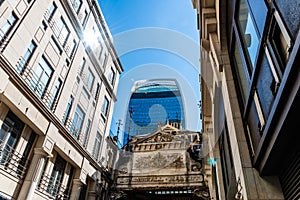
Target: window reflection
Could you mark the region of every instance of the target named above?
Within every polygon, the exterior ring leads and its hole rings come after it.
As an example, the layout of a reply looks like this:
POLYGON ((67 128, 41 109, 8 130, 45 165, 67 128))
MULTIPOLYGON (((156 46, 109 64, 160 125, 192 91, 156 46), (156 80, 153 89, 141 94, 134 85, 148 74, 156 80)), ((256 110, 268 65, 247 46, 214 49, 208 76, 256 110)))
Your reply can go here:
POLYGON ((242 35, 242 39, 245 49, 247 49, 246 55, 251 62, 249 67, 248 65, 249 75, 252 71, 255 64, 256 57, 258 52, 259 38, 255 29, 254 22, 251 17, 245 0, 241 0, 239 14, 239 20, 238 18, 239 24, 239 28, 242 35))
POLYGON ((235 42, 234 58, 235 64, 236 69, 239 83, 241 92, 243 99, 244 103, 244 105, 247 97, 249 87, 249 83, 244 66, 242 61, 241 56, 237 42, 235 42))

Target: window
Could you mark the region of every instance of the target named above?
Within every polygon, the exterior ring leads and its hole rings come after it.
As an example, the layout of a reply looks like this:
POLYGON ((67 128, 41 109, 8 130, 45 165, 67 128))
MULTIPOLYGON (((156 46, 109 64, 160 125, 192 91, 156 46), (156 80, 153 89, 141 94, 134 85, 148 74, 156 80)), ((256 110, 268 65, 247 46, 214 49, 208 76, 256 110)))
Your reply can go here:
POLYGON ((97 82, 95 93, 94 91, 94 96, 93 96, 96 101, 98 98, 100 88, 100 84, 98 83, 97 82))
POLYGON ((101 117, 102 115, 102 119, 105 123, 105 118, 107 117, 108 111, 109 101, 107 97, 105 95, 101 110, 102 114, 101 117))
POLYGON ((84 118, 85 115, 82 109, 78 106, 77 106, 73 119, 70 131, 74 137, 78 139, 79 134, 81 130, 82 125, 84 118))
POLYGON ((82 18, 82 19, 81 23, 83 27, 84 26, 87 20, 88 14, 88 13, 85 9, 84 14, 82 18))
POLYGON ((289 57, 289 51, 292 45, 292 42, 283 22, 277 11, 275 11, 273 20, 271 24, 270 36, 269 40, 271 41, 271 45, 273 50, 275 53, 278 62, 279 62, 281 70, 284 71, 286 65, 289 57))
POLYGON ((82 75, 86 61, 86 60, 87 59, 83 58, 80 64, 78 72, 81 77, 82 75))
POLYGON ((13 27, 16 22, 17 19, 14 13, 12 13, 4 23, 1 27, 0 30, 0 41, 1 43, 4 38, 5 40, 5 38, 9 33, 13 27))
POLYGON ((48 181, 49 181, 49 184, 46 191, 53 196, 58 196, 60 192, 60 188, 62 185, 63 178, 66 166, 67 166, 67 164, 66 162, 61 156, 57 155, 53 168, 51 175, 48 181))
POLYGON ((75 12, 78 13, 82 4, 82 1, 80 0, 70 0, 71 2, 71 4, 75 12))
POLYGON ((42 57, 39 63, 33 72, 32 78, 30 83, 31 85, 31 87, 39 97, 42 97, 48 83, 49 83, 53 71, 48 62, 42 57))
POLYGON ((241 94, 243 98, 243 103, 245 104, 248 95, 249 85, 249 75, 246 71, 241 55, 239 46, 238 46, 237 42, 235 42, 234 51, 234 60, 238 80, 238 84, 240 87, 241 94))
POLYGON ((51 95, 50 98, 48 105, 48 108, 51 109, 53 108, 53 105, 57 98, 60 88, 62 84, 62 81, 59 79, 57 80, 51 95))
POLYGON ((88 69, 86 74, 85 77, 84 82, 87 87, 91 92, 92 88, 94 81, 94 75, 92 73, 90 69, 88 69))
POLYGON ((255 66, 257 54, 258 54, 259 39, 254 22, 251 16, 247 5, 246 0, 241 0, 240 4, 238 21, 239 27, 240 32, 242 35, 241 39, 244 46, 247 51, 245 52, 246 56, 251 62, 248 67, 249 73, 251 75, 254 66, 255 66))
POLYGON ((66 23, 62 17, 60 17, 58 21, 57 28, 54 32, 59 41, 62 46, 65 46, 66 43, 70 34, 70 31, 67 26, 66 23))
POLYGON ((109 54, 105 53, 105 57, 103 63, 103 68, 105 68, 108 60, 108 55, 109 54))
POLYGON ((59 55, 63 54, 62 53, 62 50, 59 46, 59 45, 53 37, 51 37, 50 40, 50 42, 52 46, 59 55))
POLYGON ((20 73, 22 73, 23 70, 25 65, 29 62, 30 59, 36 48, 36 45, 32 40, 25 54, 21 59, 19 65, 17 67, 17 71, 20 73))
POLYGON ((115 72, 112 67, 110 70, 109 76, 108 74, 108 79, 111 85, 114 85, 115 77, 115 72))
POLYGON ((9 111, 0 129, 0 165, 5 165, 9 161, 10 157, 11 156, 24 127, 24 123, 15 115, 10 111, 9 111))
POLYGON ((69 49, 68 54, 69 57, 72 57, 74 54, 77 42, 76 44, 76 40, 73 40, 69 49))
POLYGON ((88 100, 90 98, 90 94, 88 90, 84 87, 82 89, 82 93, 88 100))
POLYGON ((64 114, 63 121, 62 119, 63 124, 66 124, 67 118, 68 120, 69 115, 73 102, 73 98, 74 97, 70 96, 66 109, 64 114))
POLYGON ((98 162, 99 158, 100 148, 102 139, 102 135, 101 137, 100 133, 97 133, 94 144, 93 152, 93 156, 98 162))
POLYGON ((56 4, 53 2, 52 3, 50 7, 47 12, 45 17, 48 22, 52 19, 57 8, 56 4))
POLYGON ((47 27, 47 24, 43 21, 42 20, 41 26, 44 31, 46 31, 47 27))
POLYGON ((85 145, 87 137, 89 133, 91 126, 91 120, 90 119, 88 120, 87 121, 84 132, 83 133, 81 136, 80 141, 83 145, 85 145))

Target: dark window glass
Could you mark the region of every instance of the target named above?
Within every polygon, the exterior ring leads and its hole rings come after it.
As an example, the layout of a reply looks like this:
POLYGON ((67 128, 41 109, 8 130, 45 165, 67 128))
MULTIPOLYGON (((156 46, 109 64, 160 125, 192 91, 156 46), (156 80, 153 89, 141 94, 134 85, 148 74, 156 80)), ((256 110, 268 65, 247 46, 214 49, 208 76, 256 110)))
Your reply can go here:
POLYGON ((275 80, 272 73, 270 65, 266 56, 267 55, 264 55, 260 63, 260 68, 257 80, 257 82, 256 86, 258 94, 261 98, 261 104, 264 115, 264 116, 268 116, 271 109, 272 104, 274 100, 274 93, 273 93, 275 89, 275 80))
POLYGON ((105 117, 106 115, 107 117, 108 111, 109 101, 107 97, 105 97, 103 102, 101 110, 105 117))
POLYGON ((0 131, 0 165, 6 165, 10 158, 16 145, 19 138, 24 127, 24 123, 15 115, 10 111, 9 111, 4 121, 1 126, 0 131))
POLYGON ((288 28, 291 33, 292 37, 295 39, 300 28, 300 1, 298 0, 275 0, 276 3, 284 20, 287 25, 288 28))
POLYGON ((289 49, 290 51, 291 43, 291 39, 288 33, 278 12, 275 12, 272 21, 270 30, 269 39, 271 43, 272 49, 275 55, 280 67, 282 71, 284 71, 290 54, 289 49))

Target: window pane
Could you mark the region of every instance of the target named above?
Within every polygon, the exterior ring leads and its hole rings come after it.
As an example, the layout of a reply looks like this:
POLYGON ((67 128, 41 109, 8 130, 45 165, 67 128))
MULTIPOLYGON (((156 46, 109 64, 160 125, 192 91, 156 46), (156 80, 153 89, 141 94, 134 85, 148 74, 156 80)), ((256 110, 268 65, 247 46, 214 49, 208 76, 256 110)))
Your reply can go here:
POLYGON ((81 21, 82 26, 85 24, 88 16, 88 13, 85 9, 84 14, 84 16, 82 18, 82 23, 81 21))
POLYGON ((22 57, 24 58, 21 58, 20 62, 17 68, 17 70, 20 74, 22 72, 24 67, 29 61, 33 53, 36 48, 36 46, 34 42, 32 40, 31 43, 28 48, 24 56, 22 57))
POLYGON ((298 31, 299 33, 300 23, 300 11, 299 0, 294 0, 290 1, 284 0, 275 0, 276 3, 279 9, 281 14, 285 20, 285 22, 294 39, 296 38, 298 31))
POLYGON ((78 73, 81 75, 82 75, 86 61, 85 58, 83 58, 80 64, 78 73))
POLYGON ((115 77, 115 72, 111 67, 111 70, 108 78, 110 83, 112 84, 110 85, 114 85, 115 77))
POLYGON ((16 18, 13 13, 12 13, 4 23, 1 27, 0 30, 0 41, 2 40, 5 35, 7 35, 15 23, 16 22, 16 18))
POLYGON ((92 70, 88 69, 85 77, 84 81, 89 90, 91 91, 92 89, 93 84, 94 80, 94 76, 91 71, 92 70))
POLYGON ((237 42, 235 42, 235 44, 234 59, 236 68, 238 79, 239 84, 244 103, 245 103, 247 96, 249 88, 248 78, 247 77, 244 66, 242 61, 240 51, 239 53, 239 48, 237 44, 237 42))
POLYGON ((101 110, 104 115, 107 116, 108 112, 108 106, 109 102, 106 96, 104 99, 104 101, 102 105, 102 109, 101 110))
POLYGON ((100 159, 99 158, 100 149, 102 137, 98 132, 95 139, 95 140, 93 152, 93 155, 96 160, 100 159))
POLYGON ((71 43, 68 53, 68 56, 71 57, 72 57, 75 51, 76 44, 77 44, 75 40, 74 39, 71 43))
POLYGON ((53 2, 47 12, 45 17, 47 21, 50 21, 52 18, 55 12, 57 7, 56 6, 53 2))
POLYGON ((73 101, 73 97, 71 95, 70 97, 66 108, 62 122, 65 124, 70 112, 72 105, 73 101))
POLYGON ((77 105, 76 111, 73 118, 72 125, 70 130, 73 135, 74 135, 77 139, 81 130, 82 125, 84 118, 85 115, 81 108, 78 106, 77 105))
POLYGON ((62 82, 60 79, 58 79, 55 85, 51 95, 50 98, 48 105, 49 109, 52 109, 54 103, 56 99, 60 89, 62 82))
POLYGON ((255 62, 256 58, 258 52, 259 38, 255 29, 255 26, 253 21, 250 15, 250 13, 247 6, 246 0, 241 0, 239 14, 239 28, 242 35, 242 38, 243 44, 247 50, 246 54, 248 58, 249 58, 251 62, 251 66, 249 66, 249 74, 251 74, 254 66, 255 66, 255 62))
POLYGON ((70 32, 65 22, 62 17, 61 17, 58 22, 57 25, 58 28, 57 29, 55 32, 55 34, 57 37, 61 45, 64 46, 69 36, 70 32))
POLYGON ((43 94, 49 81, 53 71, 43 57, 42 57, 40 62, 36 68, 35 69, 32 76, 31 83, 31 87, 36 93, 40 98, 43 94))

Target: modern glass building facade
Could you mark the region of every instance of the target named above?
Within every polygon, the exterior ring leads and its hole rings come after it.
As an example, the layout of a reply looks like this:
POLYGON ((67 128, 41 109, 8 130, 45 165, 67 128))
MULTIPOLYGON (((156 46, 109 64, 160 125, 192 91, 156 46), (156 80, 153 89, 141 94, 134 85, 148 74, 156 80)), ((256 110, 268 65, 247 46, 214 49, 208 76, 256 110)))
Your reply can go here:
POLYGON ((130 138, 127 136, 140 135, 150 133, 156 130, 159 125, 164 125, 168 123, 177 122, 180 124, 181 128, 185 128, 185 118, 183 102, 181 93, 176 80, 164 80, 161 79, 157 80, 142 80, 138 81, 134 84, 128 106, 128 110, 126 116, 124 135, 123 140, 123 144, 126 144, 130 138))

